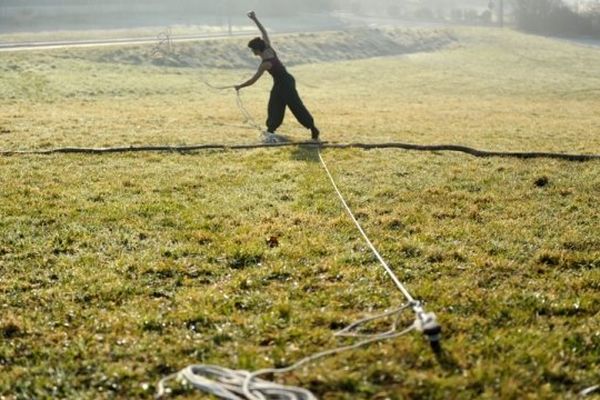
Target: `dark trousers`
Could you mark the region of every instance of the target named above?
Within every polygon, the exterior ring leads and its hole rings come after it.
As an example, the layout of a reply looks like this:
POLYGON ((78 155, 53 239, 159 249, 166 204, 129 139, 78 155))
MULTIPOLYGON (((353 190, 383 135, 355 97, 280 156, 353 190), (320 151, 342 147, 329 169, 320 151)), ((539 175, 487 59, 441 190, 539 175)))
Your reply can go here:
POLYGON ((287 75, 286 77, 276 80, 270 94, 268 106, 268 118, 266 122, 267 128, 269 132, 275 132, 282 123, 284 118, 286 107, 287 106, 301 125, 310 130, 314 125, 314 121, 312 116, 305 106, 300 98, 295 86, 295 80, 291 75, 287 75))

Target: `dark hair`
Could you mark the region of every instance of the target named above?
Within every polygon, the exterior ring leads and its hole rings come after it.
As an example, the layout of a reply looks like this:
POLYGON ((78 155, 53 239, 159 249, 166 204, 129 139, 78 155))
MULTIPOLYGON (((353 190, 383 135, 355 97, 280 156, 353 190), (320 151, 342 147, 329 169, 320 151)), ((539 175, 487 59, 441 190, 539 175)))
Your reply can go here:
POLYGON ((262 52, 267 48, 265 41, 262 38, 258 37, 255 37, 255 38, 249 41, 248 43, 248 47, 254 50, 262 52))

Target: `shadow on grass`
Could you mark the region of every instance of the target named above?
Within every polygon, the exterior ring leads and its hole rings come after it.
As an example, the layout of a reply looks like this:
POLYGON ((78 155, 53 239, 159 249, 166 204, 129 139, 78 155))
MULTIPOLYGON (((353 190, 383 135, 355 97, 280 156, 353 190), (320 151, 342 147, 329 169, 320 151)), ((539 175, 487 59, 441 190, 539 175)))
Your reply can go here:
POLYGON ((291 153, 291 159, 297 161, 304 161, 313 162, 317 163, 320 162, 318 153, 319 147, 312 145, 300 145, 295 147, 291 153))
POLYGON ((439 352, 434 352, 437 361, 442 369, 449 372, 458 372, 462 370, 462 369, 458 362, 451 353, 446 350, 442 348, 439 352))

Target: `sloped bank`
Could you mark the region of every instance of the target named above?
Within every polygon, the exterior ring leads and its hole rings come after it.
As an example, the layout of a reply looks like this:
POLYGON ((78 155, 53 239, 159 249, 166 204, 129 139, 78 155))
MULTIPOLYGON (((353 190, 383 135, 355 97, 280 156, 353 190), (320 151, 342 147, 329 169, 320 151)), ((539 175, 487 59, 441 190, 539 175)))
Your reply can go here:
MULTIPOLYGON (((289 66, 312 63, 351 60, 385 56, 390 56, 438 50, 457 42, 457 38, 447 29, 359 29, 348 31, 309 33, 283 35, 272 38, 275 47, 283 61, 289 66)), ((155 45, 135 46, 97 51, 94 56, 94 61, 113 63, 141 65, 151 65, 188 68, 240 68, 255 67, 257 60, 246 47, 247 38, 234 38, 230 39, 212 40, 168 44, 164 42, 155 45)))

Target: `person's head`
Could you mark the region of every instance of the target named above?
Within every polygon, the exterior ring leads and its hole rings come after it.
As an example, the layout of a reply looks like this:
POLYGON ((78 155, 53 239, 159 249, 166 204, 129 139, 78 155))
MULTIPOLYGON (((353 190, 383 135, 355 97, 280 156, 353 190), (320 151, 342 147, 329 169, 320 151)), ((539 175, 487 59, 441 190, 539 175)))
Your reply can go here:
POLYGON ((264 40, 263 39, 259 37, 255 37, 255 38, 249 41, 248 43, 248 47, 252 50, 255 55, 259 55, 263 52, 264 52, 266 48, 266 44, 264 40))

